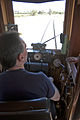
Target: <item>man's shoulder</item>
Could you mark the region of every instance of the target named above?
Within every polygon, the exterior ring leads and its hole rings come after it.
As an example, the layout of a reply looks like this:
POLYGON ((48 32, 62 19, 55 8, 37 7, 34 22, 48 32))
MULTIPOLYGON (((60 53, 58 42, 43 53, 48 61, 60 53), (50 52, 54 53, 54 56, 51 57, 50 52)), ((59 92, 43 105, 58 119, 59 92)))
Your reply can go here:
POLYGON ((1 71, 0 76, 2 76, 6 74, 6 71, 2 72, 1 71))
POLYGON ((39 72, 31 72, 24 70, 24 74, 25 72, 27 76, 31 78, 34 78, 35 80, 35 78, 42 81, 43 80, 44 81, 48 79, 46 75, 42 72, 41 71, 39 72))
POLYGON ((26 70, 22 71, 30 75, 39 76, 44 76, 44 73, 42 72, 31 72, 26 70))

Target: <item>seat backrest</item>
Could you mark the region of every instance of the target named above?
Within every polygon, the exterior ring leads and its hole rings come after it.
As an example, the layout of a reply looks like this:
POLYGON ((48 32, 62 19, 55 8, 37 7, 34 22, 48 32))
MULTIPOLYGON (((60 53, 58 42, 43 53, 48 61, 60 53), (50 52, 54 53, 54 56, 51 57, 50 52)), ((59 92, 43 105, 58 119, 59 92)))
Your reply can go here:
POLYGON ((43 120, 41 119, 47 120, 51 120, 51 115, 49 109, 50 111, 50 103, 49 99, 48 99, 44 97, 45 98, 42 98, 30 100, 14 101, 0 101, 0 120, 43 120))

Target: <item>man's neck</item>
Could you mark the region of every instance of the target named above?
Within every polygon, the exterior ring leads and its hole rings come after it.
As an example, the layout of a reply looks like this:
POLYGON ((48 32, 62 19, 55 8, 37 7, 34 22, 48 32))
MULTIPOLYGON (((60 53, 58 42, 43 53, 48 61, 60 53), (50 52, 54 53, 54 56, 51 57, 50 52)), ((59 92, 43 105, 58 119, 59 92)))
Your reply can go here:
POLYGON ((22 65, 16 65, 8 69, 9 71, 12 70, 24 69, 24 66, 22 65))

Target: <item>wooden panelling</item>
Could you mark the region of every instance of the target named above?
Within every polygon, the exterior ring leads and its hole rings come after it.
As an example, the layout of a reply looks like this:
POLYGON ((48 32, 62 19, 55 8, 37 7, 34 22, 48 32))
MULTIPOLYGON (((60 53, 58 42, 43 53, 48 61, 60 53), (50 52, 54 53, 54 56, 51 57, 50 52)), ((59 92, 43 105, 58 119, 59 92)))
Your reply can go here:
POLYGON ((76 4, 74 12, 73 22, 72 26, 72 30, 70 43, 69 56, 78 56, 80 52, 80 5, 78 5, 76 4))
POLYGON ((12 1, 10 0, 1 0, 1 6, 3 18, 4 24, 8 24, 9 23, 14 24, 14 17, 12 5, 12 1))
POLYGON ((77 0, 66 0, 66 9, 65 13, 64 28, 64 34, 68 35, 67 36, 67 38, 70 42, 69 41, 70 44, 69 49, 67 54, 69 55, 67 56, 78 56, 80 52, 80 14, 79 10, 80 12, 80 7, 79 2, 80 0, 76 1, 77 0))
POLYGON ((4 24, 3 19, 1 6, 1 1, 0 3, 0 32, 1 34, 4 30, 4 24))
POLYGON ((68 38, 68 40, 70 40, 72 28, 73 16, 74 12, 75 0, 66 0, 66 7, 65 11, 66 9, 65 14, 64 27, 64 34, 66 34, 68 38))
POLYGON ((78 0, 77 3, 79 6, 80 4, 80 0, 78 0))

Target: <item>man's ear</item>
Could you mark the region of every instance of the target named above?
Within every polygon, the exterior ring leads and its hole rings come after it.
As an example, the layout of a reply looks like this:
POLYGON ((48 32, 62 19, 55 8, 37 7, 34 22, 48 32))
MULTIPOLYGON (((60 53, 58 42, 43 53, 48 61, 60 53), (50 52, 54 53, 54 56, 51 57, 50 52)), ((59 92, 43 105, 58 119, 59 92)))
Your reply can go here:
POLYGON ((18 56, 18 60, 21 61, 25 60, 24 59, 23 53, 20 53, 18 56))

